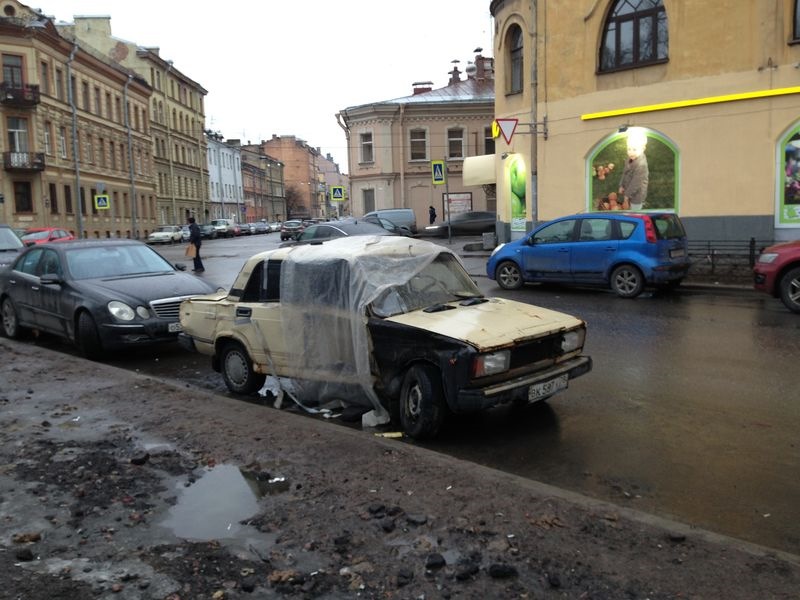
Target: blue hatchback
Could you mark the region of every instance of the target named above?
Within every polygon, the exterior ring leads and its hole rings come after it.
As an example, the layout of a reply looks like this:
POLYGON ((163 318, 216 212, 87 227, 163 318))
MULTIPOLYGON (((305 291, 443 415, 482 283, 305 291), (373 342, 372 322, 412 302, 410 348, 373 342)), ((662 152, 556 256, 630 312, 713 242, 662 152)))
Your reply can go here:
POLYGON ((630 298, 638 296, 647 285, 665 288, 677 287, 686 275, 690 266, 686 233, 677 215, 673 213, 634 213, 630 212, 580 214, 562 217, 540 225, 525 237, 496 247, 487 264, 487 275, 505 289, 511 290, 520 288, 525 282, 552 282, 609 287, 621 297, 630 298))

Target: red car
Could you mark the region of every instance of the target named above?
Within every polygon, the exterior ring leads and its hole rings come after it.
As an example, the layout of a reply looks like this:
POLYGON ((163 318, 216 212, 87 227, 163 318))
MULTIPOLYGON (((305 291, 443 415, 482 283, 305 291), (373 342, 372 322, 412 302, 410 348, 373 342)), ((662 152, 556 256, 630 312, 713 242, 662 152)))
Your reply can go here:
POLYGON ((789 310, 796 313, 800 313, 800 239, 792 242, 782 243, 765 248, 761 253, 754 267, 754 287, 775 297, 779 297, 789 310))
POLYGON ((55 242, 66 241, 75 239, 71 233, 63 229, 54 227, 45 227, 43 228, 33 228, 27 229, 25 233, 21 238, 24 244, 28 245, 39 244, 50 242, 55 242))

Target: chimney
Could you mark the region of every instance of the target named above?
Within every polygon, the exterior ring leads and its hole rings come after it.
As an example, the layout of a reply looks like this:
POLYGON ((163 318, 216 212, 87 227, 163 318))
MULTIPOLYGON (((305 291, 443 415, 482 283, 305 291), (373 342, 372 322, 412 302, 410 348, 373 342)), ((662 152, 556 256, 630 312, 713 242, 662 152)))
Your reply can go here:
POLYGON ((432 89, 433 82, 429 81, 423 82, 415 82, 412 84, 413 90, 413 95, 416 95, 431 91, 432 89))
POLYGON ((460 72, 457 66, 454 66, 453 70, 449 73, 451 77, 450 78, 448 85, 452 85, 460 82, 461 81, 460 76, 460 72))

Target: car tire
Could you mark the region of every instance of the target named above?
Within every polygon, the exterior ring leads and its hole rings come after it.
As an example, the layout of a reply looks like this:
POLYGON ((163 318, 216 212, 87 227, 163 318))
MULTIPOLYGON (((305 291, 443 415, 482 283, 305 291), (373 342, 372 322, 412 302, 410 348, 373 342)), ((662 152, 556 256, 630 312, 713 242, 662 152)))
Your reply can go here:
POLYGON ((104 352, 102 344, 96 324, 89 312, 84 311, 79 314, 76 329, 76 340, 78 349, 82 356, 91 360, 98 360, 102 357, 104 352))
POLYGON ((520 267, 514 261, 504 261, 498 265, 495 274, 495 279, 502 289, 509 290, 515 290, 521 288, 524 282, 520 267))
POLYGON ((644 288, 644 277, 640 269, 633 265, 628 264, 624 264, 615 268, 612 273, 610 279, 610 287, 617 295, 623 298, 634 298, 641 294, 644 288))
POLYGON ((256 373, 253 368, 253 363, 243 346, 237 342, 229 342, 223 346, 220 356, 220 362, 221 370, 225 384, 231 392, 241 395, 250 395, 259 391, 263 386, 267 375, 256 373))
POLYGON ((19 339, 23 334, 23 329, 20 325, 18 315, 15 306, 10 298, 4 298, 0 307, 0 323, 2 327, 3 334, 10 339, 19 339))
POLYGON ((440 375, 434 367, 427 365, 414 365, 406 373, 403 380, 399 404, 399 415, 400 423, 405 434, 414 439, 426 439, 435 436, 443 423, 446 409, 441 379, 440 375))
POLYGON ((795 313, 800 313, 800 267, 794 267, 785 273, 780 280, 780 297, 785 306, 791 311, 795 313))

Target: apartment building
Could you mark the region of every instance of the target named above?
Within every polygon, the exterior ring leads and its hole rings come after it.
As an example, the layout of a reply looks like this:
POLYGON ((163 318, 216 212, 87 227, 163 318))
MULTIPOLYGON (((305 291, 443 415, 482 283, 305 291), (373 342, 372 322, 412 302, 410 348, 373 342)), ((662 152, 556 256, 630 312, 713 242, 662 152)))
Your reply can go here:
POLYGON ((0 84, 0 149, 4 163, 0 172, 0 221, 19 228, 50 226, 61 227, 81 237, 144 237, 158 224, 148 109, 152 90, 146 82, 134 72, 111 61, 54 25, 52 19, 14 0, 1 0, 0 5, 0 51, 3 67, 3 78, 0 84))
POLYGON ((208 184, 209 178, 205 131, 204 98, 207 92, 201 85, 183 73, 170 61, 160 57, 158 48, 144 48, 132 42, 112 37, 110 16, 77 16, 71 25, 58 26, 64 31, 73 35, 82 43, 97 49, 102 55, 132 70, 150 85, 152 92, 150 103, 152 146, 155 169, 154 179, 157 191, 157 210, 159 224, 183 224, 189 216, 194 216, 201 223, 211 218, 211 208, 208 204, 209 192, 208 184))
POLYGON ((286 207, 284 173, 284 164, 276 158, 263 153, 258 145, 248 144, 241 146, 241 150, 244 190, 247 206, 246 219, 250 222, 263 219, 269 222, 279 222, 286 219, 286 207))
POLYGON ((509 142, 499 138, 495 162, 499 215, 506 239, 540 221, 579 211, 597 210, 599 200, 619 190, 630 146, 644 152, 649 173, 643 209, 677 211, 694 240, 794 239, 800 228, 800 70, 800 3, 796 0, 715 0, 588 0, 584 2, 557 3, 532 0, 492 0, 489 7, 495 22, 496 116, 517 126, 509 142), (523 176, 521 204, 512 176, 511 157, 523 176), (514 206, 521 207, 520 217, 514 214, 514 206))
POLYGON ((470 158, 494 154, 495 142, 492 127, 494 112, 494 86, 493 59, 478 54, 465 70, 465 78, 457 66, 452 69, 447 86, 434 90, 431 82, 414 82, 412 95, 394 99, 349 107, 340 111, 337 117, 347 136, 350 185, 350 200, 353 214, 358 216, 375 209, 394 208, 412 208, 419 223, 428 223, 429 206, 434 206, 441 217, 450 207, 456 210, 495 210, 494 178, 484 186, 481 176, 465 182, 462 176, 465 162, 470 158), (434 161, 442 161, 446 176, 435 182, 432 171, 434 161))

